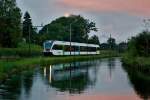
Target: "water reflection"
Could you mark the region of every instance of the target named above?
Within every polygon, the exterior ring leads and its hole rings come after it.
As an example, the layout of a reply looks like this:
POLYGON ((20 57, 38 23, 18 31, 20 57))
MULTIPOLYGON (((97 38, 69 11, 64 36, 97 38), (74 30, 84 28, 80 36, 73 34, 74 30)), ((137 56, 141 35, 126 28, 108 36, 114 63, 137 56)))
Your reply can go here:
POLYGON ((0 90, 1 90, 0 93, 0 99, 8 99, 9 96, 9 99, 13 99, 18 98, 18 97, 21 93, 20 89, 21 87, 21 79, 19 78, 22 78, 18 76, 14 76, 13 79, 12 79, 5 83, 5 85, 1 85, 0 90))
MULTIPOLYGON (((146 74, 143 72, 141 71, 143 70, 136 69, 128 66, 124 66, 125 69, 128 74, 129 79, 137 94, 141 96, 140 97, 144 99, 145 100, 150 100, 150 75, 149 77, 150 73, 150 72, 146 74)), ((150 69, 146 69, 149 70, 150 70, 150 69)))
POLYGON ((115 59, 113 58, 109 58, 108 60, 108 64, 109 74, 109 78, 111 81, 112 77, 112 73, 114 70, 116 65, 115 64, 115 59))
POLYGON ((86 61, 88 62, 74 62, 70 64, 51 65, 49 67, 45 67, 43 68, 43 72, 44 76, 49 84, 50 85, 53 87, 57 88, 60 91, 65 92, 63 91, 68 91, 70 93, 82 93, 82 91, 84 91, 88 85, 92 85, 96 82, 96 78, 97 74, 96 76, 97 69, 95 68, 94 73, 91 74, 94 74, 94 77, 90 77, 88 76, 89 74, 89 66, 92 65, 94 67, 97 67, 95 66, 96 62, 92 63, 94 62, 86 61))
POLYGON ((123 67, 120 58, 112 58, 108 59, 104 59, 92 61, 78 62, 68 63, 64 64, 50 65, 45 67, 41 67, 37 66, 34 70, 27 71, 20 74, 14 75, 4 83, 0 85, 0 100, 85 100, 83 99, 92 100, 101 100, 99 99, 106 100, 104 99, 111 100, 115 100, 119 99, 126 100, 146 100, 150 99, 150 80, 149 76, 146 76, 142 73, 131 68, 127 67, 123 67))
POLYGON ((22 74, 17 75, 13 75, 11 79, 8 79, 5 83, 0 85, 0 100, 6 100, 4 99, 9 100, 18 100, 18 97, 19 99, 22 93, 23 93, 27 96, 25 97, 29 97, 31 88, 33 83, 33 71, 27 71, 29 72, 24 72, 23 76, 22 74))

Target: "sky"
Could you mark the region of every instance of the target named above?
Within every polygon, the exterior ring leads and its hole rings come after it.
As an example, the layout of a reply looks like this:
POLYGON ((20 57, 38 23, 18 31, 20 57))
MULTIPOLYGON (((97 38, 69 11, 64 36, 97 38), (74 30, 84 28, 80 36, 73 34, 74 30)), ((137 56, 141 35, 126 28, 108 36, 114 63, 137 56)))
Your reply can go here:
POLYGON ((33 23, 36 27, 36 25, 47 24, 59 17, 63 16, 67 13, 78 15, 80 14, 82 16, 90 20, 95 22, 97 27, 99 31, 95 33, 96 32, 91 32, 91 34, 95 34, 98 36, 101 43, 106 41, 110 35, 110 33, 113 38, 115 38, 117 42, 120 42, 125 41, 133 36, 137 35, 140 32, 144 30, 144 25, 143 20, 146 19, 150 18, 150 0, 17 0, 17 5, 21 8, 22 12, 23 15, 25 11, 28 11, 30 14, 32 18, 33 23))

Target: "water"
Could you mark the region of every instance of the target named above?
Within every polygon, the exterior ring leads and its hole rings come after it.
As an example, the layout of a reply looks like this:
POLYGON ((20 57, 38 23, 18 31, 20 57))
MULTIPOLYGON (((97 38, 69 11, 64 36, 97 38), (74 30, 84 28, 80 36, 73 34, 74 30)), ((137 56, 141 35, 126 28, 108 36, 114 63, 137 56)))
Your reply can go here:
POLYGON ((11 79, 8 79, 5 83, 0 85, 0 100, 150 100, 150 81, 148 80, 139 78, 137 73, 124 68, 123 66, 120 58, 112 58, 110 59, 104 59, 91 61, 81 62, 74 62, 70 64, 63 64, 43 66, 36 66, 36 68, 32 71, 28 71, 18 75, 13 75, 11 79))

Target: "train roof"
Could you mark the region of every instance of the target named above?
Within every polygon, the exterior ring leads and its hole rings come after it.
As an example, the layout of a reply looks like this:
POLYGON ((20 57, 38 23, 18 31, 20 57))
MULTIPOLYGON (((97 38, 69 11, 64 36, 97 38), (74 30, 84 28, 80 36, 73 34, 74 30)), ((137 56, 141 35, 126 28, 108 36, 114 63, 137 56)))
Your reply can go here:
MULTIPOLYGON (((99 47, 99 45, 93 44, 81 43, 75 42, 71 42, 71 45, 77 46, 81 45, 79 46, 87 46, 87 45, 91 47, 99 47)), ((70 42, 64 41, 60 41, 52 40, 48 40, 45 42, 53 42, 55 44, 66 45, 70 45, 70 42)))

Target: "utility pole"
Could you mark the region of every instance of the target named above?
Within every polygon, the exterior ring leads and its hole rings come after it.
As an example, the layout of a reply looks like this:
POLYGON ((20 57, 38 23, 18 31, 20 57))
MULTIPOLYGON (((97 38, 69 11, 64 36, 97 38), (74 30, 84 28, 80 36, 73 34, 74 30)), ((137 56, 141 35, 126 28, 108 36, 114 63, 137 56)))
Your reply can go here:
POLYGON ((48 26, 47 25, 47 35, 49 32, 48 26))
POLYGON ((72 52, 71 48, 71 44, 72 38, 71 39, 72 31, 72 24, 70 24, 70 57, 71 55, 71 50, 72 52))
MULTIPOLYGON (((72 49, 71 51, 72 47, 71 49, 72 36, 72 24, 73 24, 79 20, 80 19, 75 19, 72 23, 71 22, 69 26, 70 30, 69 28, 70 34, 70 55, 71 57, 71 53, 72 49)), ((70 14, 65 14, 66 19, 68 17, 70 17, 70 14)))
POLYGON ((72 36, 72 24, 73 24, 79 20, 77 19, 71 23, 70 24, 70 54, 71 56, 72 46, 71 48, 72 36))
POLYGON ((110 57, 111 55, 112 46, 112 42, 111 33, 110 35, 110 45, 109 43, 110 47, 110 52, 109 50, 110 53, 110 57))
POLYGON ((111 44, 112 42, 111 33, 110 36, 110 51, 112 48, 111 44))
MULTIPOLYGON (((30 24, 29 29, 28 35, 29 45, 29 57, 31 54, 31 31, 32 27, 30 24)), ((39 27, 43 27, 43 25, 39 26, 33 26, 35 28, 39 27)))
POLYGON ((31 54, 31 44, 30 46, 31 40, 31 26, 29 26, 29 37, 28 35, 29 41, 29 57, 31 54))

